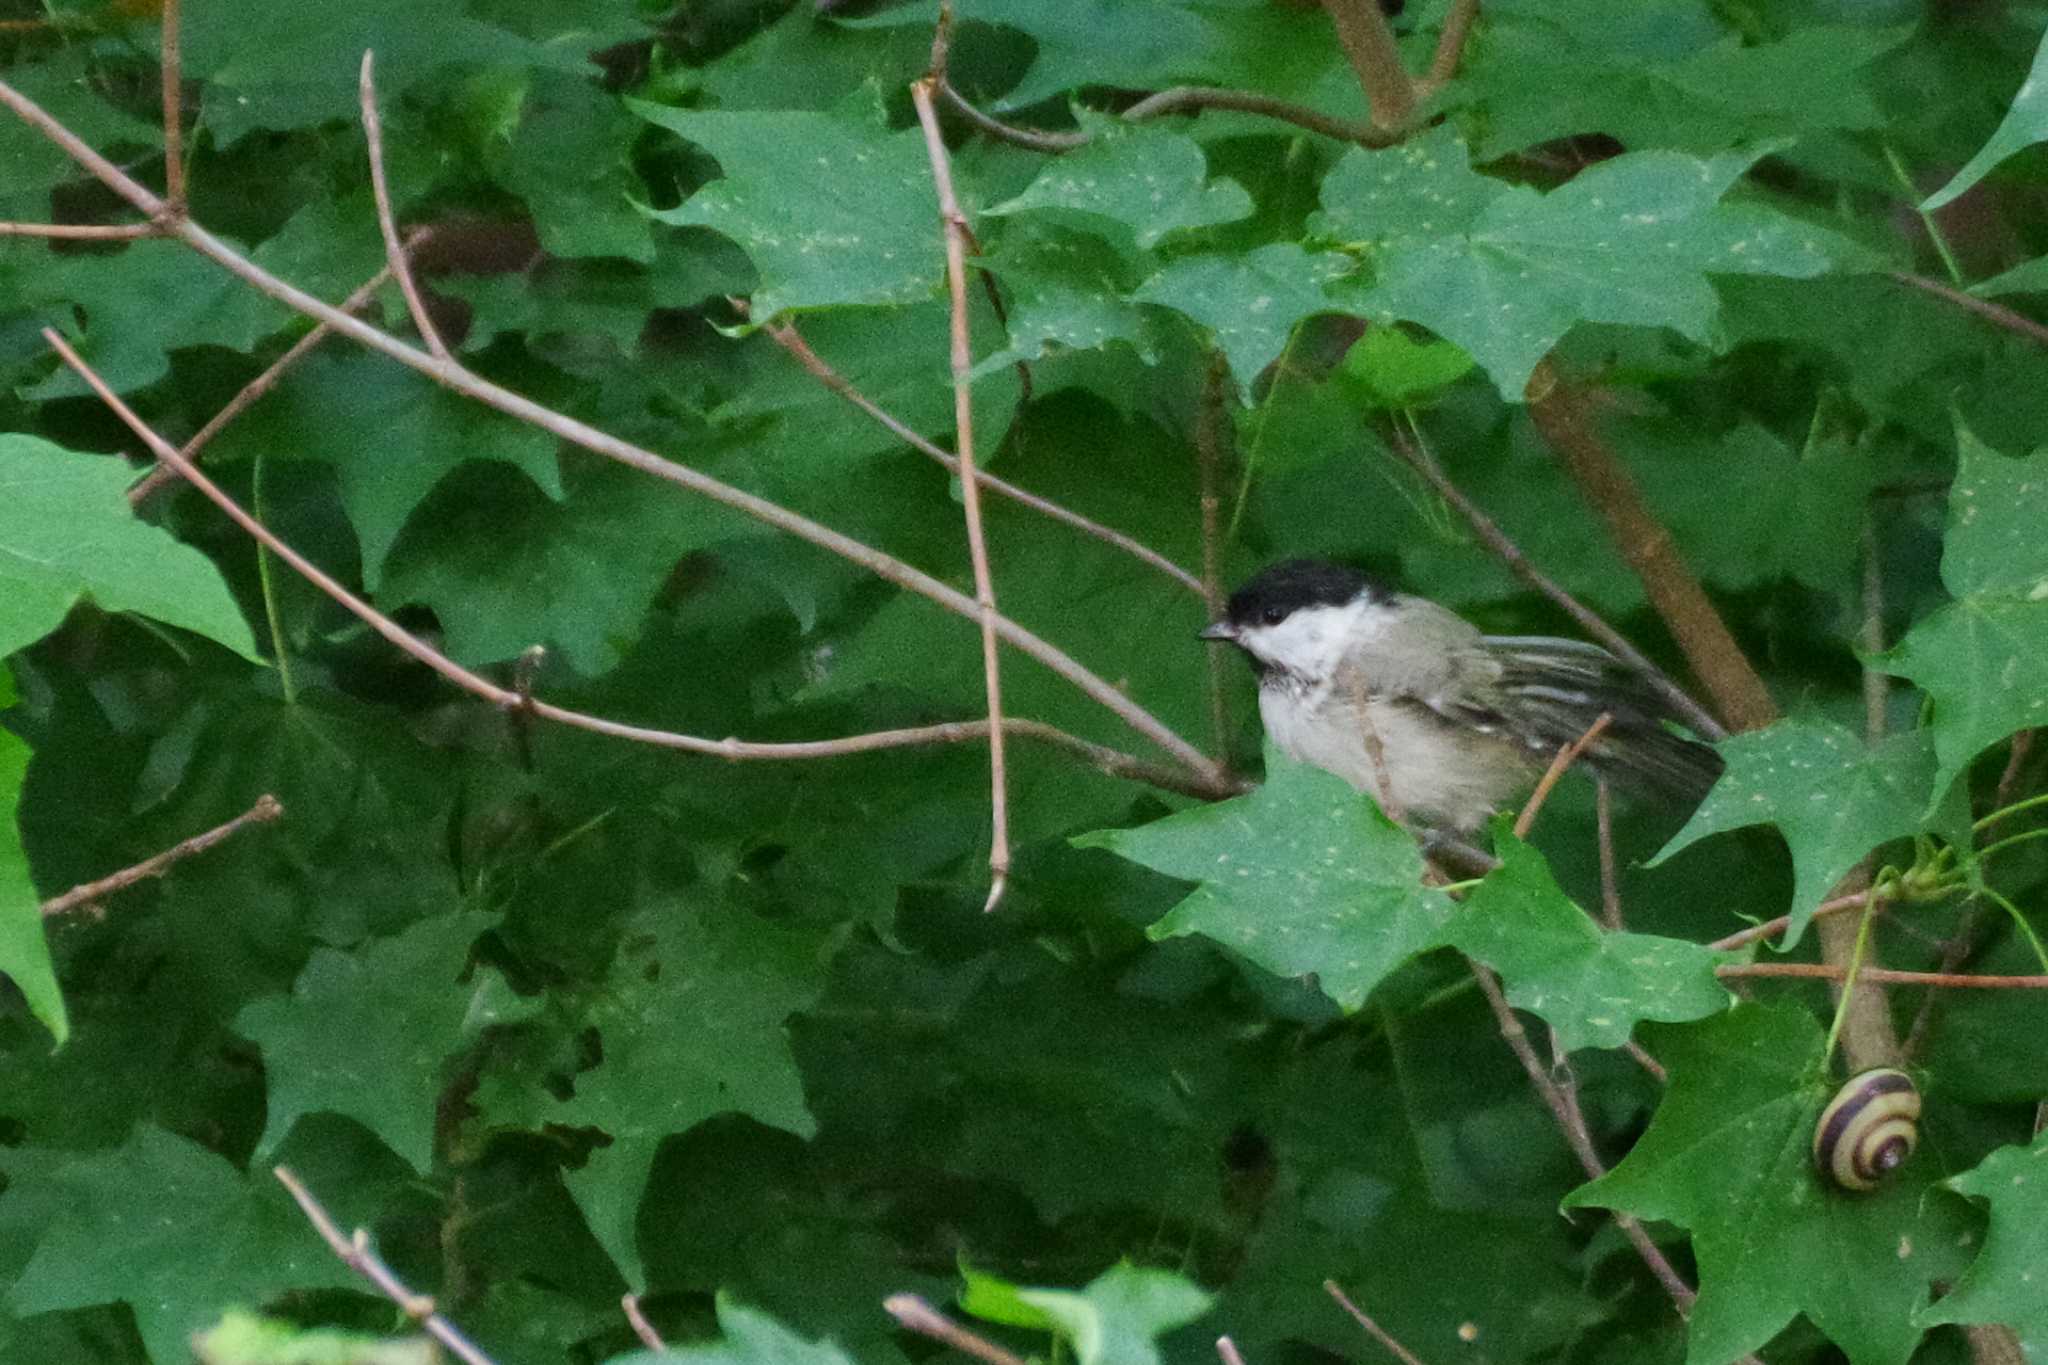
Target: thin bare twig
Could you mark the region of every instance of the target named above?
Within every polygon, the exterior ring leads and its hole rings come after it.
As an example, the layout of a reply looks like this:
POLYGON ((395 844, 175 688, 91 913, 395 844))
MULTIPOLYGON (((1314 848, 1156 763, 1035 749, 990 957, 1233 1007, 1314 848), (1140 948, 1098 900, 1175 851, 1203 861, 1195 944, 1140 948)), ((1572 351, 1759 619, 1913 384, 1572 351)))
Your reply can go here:
POLYGON ((61 240, 132 240, 166 235, 164 229, 153 223, 104 225, 45 224, 14 222, 0 222, 0 237, 30 237, 61 240))
MULTIPOLYGON (((1223 457, 1225 384, 1229 368, 1220 350, 1211 356, 1196 426, 1199 511, 1202 545, 1202 594, 1210 621, 1222 620, 1226 605, 1221 583, 1220 471, 1223 457)), ((1213 641, 1206 651, 1208 668, 1207 686, 1213 742, 1219 755, 1228 756, 1232 732, 1227 708, 1224 644, 1213 641)))
POLYGON ((2009 308, 1952 287, 1934 279, 1902 271, 1890 271, 1888 277, 1896 282, 1929 294, 1982 317, 2000 327, 2042 345, 2048 345, 2048 327, 2009 308))
POLYGON ((1344 120, 1301 105, 1257 93, 1218 87, 1176 86, 1149 95, 1124 110, 1120 118, 1134 124, 1172 113, 1216 109, 1258 114, 1289 123, 1332 138, 1371 148, 1385 148, 1400 140, 1397 130, 1344 120))
POLYGON ((1563 775, 1612 723, 1614 718, 1611 712, 1603 712, 1580 736, 1562 746, 1538 782, 1513 825, 1513 833, 1517 839, 1525 838, 1552 791, 1563 775))
MULTIPOLYGON (((2014 989, 2035 990, 2048 989, 2048 975, 2003 975, 1907 971, 1863 966, 1856 973, 1858 982, 1970 989, 2014 989)), ((1724 978, 1778 977, 1839 981, 1847 975, 1848 967, 1825 963, 1797 963, 1761 962, 1741 964, 1725 964, 1716 968, 1717 976, 1724 978)))
POLYGON ((1347 1296, 1334 1280, 1325 1280, 1324 1285, 1325 1291, 1386 1350, 1405 1365, 1423 1365, 1419 1358, 1414 1355, 1347 1296))
MULTIPOLYGON (((959 475, 960 463, 956 457, 915 431, 866 395, 848 379, 817 354, 792 321, 778 320, 765 323, 762 329, 815 378, 913 449, 959 475)), ((1199 595, 1204 590, 1200 579, 1167 557, 1131 537, 1029 491, 977 466, 974 477, 984 487, 1125 552, 1199 595)), ((731 299, 744 315, 745 300, 731 299)))
POLYGON ((1404 126, 1415 111, 1415 88, 1404 68, 1389 24, 1377 0, 1322 0, 1336 28, 1338 39, 1368 100, 1374 124, 1389 130, 1404 126))
POLYGON ((1026 1365, 1022 1359, 999 1345, 961 1327, 937 1312, 920 1295, 900 1293, 889 1297, 883 1304, 885 1311, 905 1328, 993 1365, 1026 1365))
POLYGON ((1632 1039, 1625 1044, 1625 1050, 1643 1069, 1661 1084, 1668 1084, 1668 1073, 1665 1067, 1653 1056, 1632 1039))
POLYGON ((1388 447, 1469 523, 1477 537, 1520 579, 1566 612, 1580 628, 1629 666, 1637 671, 1699 736, 1713 742, 1724 738, 1727 732, 1720 722, 1610 624, 1538 569, 1516 542, 1406 437, 1397 424, 1388 431, 1388 447))
MULTIPOLYGON (((294 365, 333 333, 325 323, 317 324, 246 385, 183 445, 181 453, 195 463, 201 451, 228 425, 273 388, 294 365)), ((177 481, 179 476, 171 465, 160 463, 127 491, 131 505, 139 505, 157 491, 177 481)), ((360 311, 393 276, 388 263, 343 301, 339 307, 348 314, 360 311)), ((405 248, 414 249, 430 235, 432 229, 420 228, 408 235, 405 248)))
MULTIPOLYGON (((975 600, 902 561, 780 505, 571 418, 429 354, 340 311, 268 273, 191 220, 167 221, 168 232, 262 293, 476 401, 594 453, 705 496, 758 521, 854 562, 878 576, 970 620, 980 620, 975 600)), ((1235 786, 1215 763, 1115 687, 1048 642, 1008 618, 998 618, 997 629, 1004 641, 1045 665, 1185 765, 1199 782, 1221 795, 1235 786)), ((4 80, 0 80, 0 100, 131 205, 153 216, 164 210, 163 202, 4 80)))
POLYGON ((1479 0, 1454 0, 1445 16, 1428 74, 1429 81, 1434 85, 1440 85, 1455 76, 1479 8, 1479 0))
POLYGON ((1774 701, 1694 575, 1679 554, 1672 536, 1649 508, 1633 478, 1596 430, 1587 397, 1563 381, 1547 359, 1539 365, 1527 388, 1531 416, 1593 510, 1608 526, 1611 542, 1634 573, 1719 710, 1734 730, 1761 729, 1779 716, 1774 701))
MULTIPOLYGON (((1373 148, 1390 146, 1399 139, 1395 131, 1339 118, 1308 107, 1255 92, 1203 86, 1175 86, 1144 97, 1121 112, 1118 118, 1127 123, 1141 123, 1170 114, 1215 109, 1249 113, 1270 117, 1342 141, 1373 148)), ((942 82, 938 90, 951 106, 977 128, 1002 141, 1044 153, 1058 154, 1078 149, 1095 139, 1086 131, 1029 129, 1000 120, 976 107, 950 83, 942 82)))
POLYGON ((378 221, 386 252, 387 265, 398 282, 417 331, 435 358, 451 367, 456 364, 436 328, 415 283, 397 227, 383 161, 381 127, 374 83, 374 51, 366 49, 360 66, 359 99, 378 221))
POLYGON ((43 918, 60 915, 94 903, 104 897, 147 879, 163 875, 177 862, 212 848, 230 838, 251 824, 272 822, 282 817, 284 809, 274 796, 266 793, 258 798, 249 810, 220 825, 185 840, 143 861, 103 878, 83 884, 41 903, 40 911, 43 918))
POLYGON ((622 1311, 637 1339, 651 1350, 664 1352, 667 1348, 666 1343, 643 1314, 637 1294, 627 1293, 620 1298, 622 1311))
POLYGON ((176 212, 183 214, 186 202, 186 181, 183 144, 180 0, 162 0, 160 32, 161 66, 161 97, 165 159, 166 199, 176 212))
POLYGON ((1603 778, 1596 778, 1595 788, 1596 804, 1596 834, 1601 890, 1601 916, 1603 924, 1611 931, 1621 931, 1625 925, 1619 894, 1617 861, 1613 836, 1612 795, 1609 783, 1603 778))
POLYGON ((1052 131, 1028 129, 1006 123, 982 111, 957 90, 949 81, 940 80, 938 91, 957 112, 982 131, 1000 140, 1035 151, 1054 154, 1079 148, 1092 140, 1091 135, 1081 131, 1052 131))
MULTIPOLYGON (((1540 1099, 1544 1102, 1589 1179, 1598 1179, 1605 1172, 1574 1096, 1568 1099, 1564 1088, 1544 1067, 1504 995, 1497 976, 1483 964, 1468 957, 1468 965, 1497 1022, 1500 1033, 1518 1059, 1540 1099)), ((1689 1314, 1698 1295, 1631 1216, 1612 1211, 1613 1220, 1672 1299, 1681 1317, 1689 1314)))
POLYGON ((273 1167, 273 1175, 282 1183, 313 1227, 339 1260, 365 1280, 465 1365, 494 1365, 490 1358, 436 1310, 434 1300, 407 1287, 371 1249, 367 1233, 359 1227, 352 1237, 345 1236, 326 1210, 288 1167, 273 1167))
POLYGON ((932 98, 933 76, 912 83, 911 93, 923 132, 942 219, 950 299, 950 358, 955 398, 956 443, 966 532, 981 626, 991 774, 991 889, 983 911, 992 911, 1002 900, 1010 871, 1006 766, 1003 739, 999 653, 995 623, 997 607, 982 517, 973 435, 972 358, 966 262, 968 235, 966 220, 954 190, 950 162, 932 98))
MULTIPOLYGON (((736 760, 806 760, 924 744, 986 740, 989 728, 987 720, 947 723, 809 742, 771 743, 710 739, 616 722, 550 704, 502 687, 458 664, 356 596, 264 526, 150 428, 53 332, 45 329, 45 337, 130 429, 235 523, 330 598, 363 621, 387 641, 464 690, 500 708, 519 711, 571 727, 639 743, 736 760)), ((1207 781, 1198 774, 1163 769, 1126 754, 1079 739, 1042 722, 1005 719, 1004 730, 1076 752, 1108 774, 1146 781, 1192 795, 1212 798, 1237 792, 1235 780, 1207 781)))
POLYGON ((1225 1335, 1217 1339, 1215 1346, 1223 1365, 1246 1365, 1243 1357, 1231 1337, 1225 1335))

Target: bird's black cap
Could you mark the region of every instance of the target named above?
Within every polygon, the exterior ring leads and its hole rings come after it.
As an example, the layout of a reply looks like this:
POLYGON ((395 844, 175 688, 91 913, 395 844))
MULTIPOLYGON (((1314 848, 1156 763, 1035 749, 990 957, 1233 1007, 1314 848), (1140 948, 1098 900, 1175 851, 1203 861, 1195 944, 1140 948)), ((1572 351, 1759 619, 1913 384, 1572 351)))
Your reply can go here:
POLYGON ((1361 571, 1326 561, 1309 559, 1294 559, 1270 565, 1240 587, 1228 600, 1225 618, 1201 631, 1202 638, 1231 640, 1250 627, 1276 623, 1302 607, 1343 605, 1365 592, 1378 599, 1387 596, 1387 588, 1361 571))

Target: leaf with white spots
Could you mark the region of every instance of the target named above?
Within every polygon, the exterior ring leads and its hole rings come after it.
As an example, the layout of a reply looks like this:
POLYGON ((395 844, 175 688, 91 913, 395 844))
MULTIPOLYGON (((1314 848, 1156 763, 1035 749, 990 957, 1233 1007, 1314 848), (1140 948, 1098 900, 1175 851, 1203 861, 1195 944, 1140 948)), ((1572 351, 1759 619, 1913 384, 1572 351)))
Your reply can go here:
POLYGON ((981 360, 977 372, 987 372, 1019 360, 1032 361, 1061 350, 1095 350, 1119 340, 1128 344, 1149 364, 1154 358, 1143 309, 1126 299, 1137 274, 1123 256, 1099 237, 1026 216, 1006 230, 982 263, 1002 283, 1010 300, 1008 349, 981 360))
POLYGON ((1727 1009, 1731 996, 1714 975, 1718 955, 1696 943, 1651 935, 1603 931, 1557 885, 1542 854, 1504 830, 1495 843, 1503 865, 1484 878, 1455 913, 1444 933, 1444 940, 1500 973, 1509 1002, 1546 1020, 1563 1050, 1621 1047, 1641 1019, 1683 1022, 1727 1009))
POLYGON ((1989 1202, 1991 1223, 1980 1254, 1950 1292, 1917 1317, 1921 1326, 1949 1323, 2000 1323, 2018 1333, 2030 1360, 2048 1356, 2048 1134, 2041 1134, 2028 1147, 2005 1147, 1991 1153, 1975 1168, 1949 1179, 1948 1187, 1964 1195, 1989 1202))
POLYGON ((1995 166, 2022 149, 2048 140, 2048 34, 2044 34, 2028 75, 2017 90, 2003 120, 1990 138, 1946 184, 1922 203, 1923 211, 1935 211, 1967 192, 1995 166))
POLYGON ((1240 255, 1202 255, 1177 258, 1141 286, 1132 297, 1140 302, 1161 304, 1176 309, 1206 326, 1227 358, 1234 377, 1248 390, 1260 372, 1282 352, 1297 321, 1333 307, 1323 290, 1323 284, 1350 269, 1347 259, 1335 253, 1310 254, 1294 243, 1274 243, 1240 255))
POLYGON ((983 211, 994 217, 1037 211, 1071 215, 1079 226, 1099 231, 1107 224, 1139 249, 1149 249, 1173 231, 1236 221, 1252 213, 1252 200, 1242 187, 1229 179, 1208 182, 1206 157, 1193 139, 1162 128, 1120 125, 1105 119, 1096 126, 1094 139, 1078 150, 1051 161, 1018 196, 983 211))
POLYGON ((1958 469, 1950 494, 1941 572, 1944 583, 1958 599, 1918 623, 1884 659, 1885 668, 1919 685, 1934 700, 1932 724, 1942 783, 1963 771, 1986 748, 2023 729, 2048 723, 2048 534, 2048 447, 2016 461, 1985 445, 1958 423, 1958 469))
POLYGON ((937 287, 944 262, 928 159, 916 130, 889 131, 878 117, 857 118, 811 111, 696 111, 631 100, 627 104, 644 118, 705 148, 727 171, 672 209, 652 212, 660 222, 708 227, 732 239, 751 259, 761 279, 752 300, 754 317, 764 320, 782 312, 839 305, 906 303, 924 298, 937 287))
POLYGON ((1697 1365, 1727 1361, 1760 1348, 1802 1312, 1857 1365, 1905 1365, 1922 1335, 1913 1313, 1927 1301, 1930 1280, 1954 1276, 1964 1255, 1966 1221, 1952 1201, 1929 1195, 1938 1172, 1932 1151, 1922 1151, 1875 1191, 1851 1195, 1822 1183, 1809 1155, 1813 1124, 1836 1083, 1827 1078, 1820 1026, 1806 1009, 1745 1004, 1700 1024, 1646 1028, 1645 1046, 1667 1066, 1671 1082, 1647 1130, 1626 1158, 1604 1176, 1565 1196, 1565 1207, 1603 1207, 1687 1228, 1699 1266, 1699 1296, 1689 1323, 1687 1359, 1697 1365))
POLYGON ((1266 783, 1248 796, 1189 810, 1137 828, 1098 831, 1076 838, 1077 846, 1104 848, 1155 871, 1202 885, 1149 929, 1154 940, 1201 933, 1280 977, 1313 976, 1321 989, 1346 1010, 1357 1010, 1378 982, 1409 958, 1435 945, 1451 904, 1441 891, 1422 885, 1423 862, 1413 839, 1339 778, 1268 749, 1266 783))
POLYGON ((1842 240, 1756 203, 1720 202, 1768 146, 1704 159, 1668 151, 1637 151, 1597 164, 1548 194, 1481 176, 1471 168, 1466 146, 1447 125, 1392 149, 1350 151, 1324 182, 1316 231, 1326 239, 1365 252, 1377 275, 1365 303, 1376 315, 1417 322, 1465 348, 1491 375, 1504 397, 1519 399, 1536 365, 1578 321, 1669 327, 1702 344, 1712 341, 1718 303, 1707 276, 1717 273, 1808 277, 1824 273, 1848 247, 1842 240))
POLYGON ((1895 736, 1872 746, 1839 724, 1813 719, 1790 719, 1761 730, 1732 736, 1718 746, 1728 766, 1701 806, 1649 865, 1656 865, 1706 836, 1750 825, 1771 824, 1783 834, 1792 857, 1795 881, 1790 924, 1781 943, 1788 948, 1797 942, 1816 907, 1832 888, 1878 844, 1926 829, 1927 813, 1944 786, 1937 785, 1934 739, 1925 729, 1895 736))

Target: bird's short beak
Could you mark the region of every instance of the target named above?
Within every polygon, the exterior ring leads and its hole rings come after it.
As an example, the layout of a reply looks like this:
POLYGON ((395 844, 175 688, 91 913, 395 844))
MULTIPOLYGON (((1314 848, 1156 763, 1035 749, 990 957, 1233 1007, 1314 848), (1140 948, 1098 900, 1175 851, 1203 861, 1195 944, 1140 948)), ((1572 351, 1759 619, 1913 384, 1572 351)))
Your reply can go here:
POLYGON ((1219 621, 1204 627, 1198 634, 1198 638, 1204 640, 1234 642, 1238 637, 1238 632, 1235 626, 1228 621, 1219 621))

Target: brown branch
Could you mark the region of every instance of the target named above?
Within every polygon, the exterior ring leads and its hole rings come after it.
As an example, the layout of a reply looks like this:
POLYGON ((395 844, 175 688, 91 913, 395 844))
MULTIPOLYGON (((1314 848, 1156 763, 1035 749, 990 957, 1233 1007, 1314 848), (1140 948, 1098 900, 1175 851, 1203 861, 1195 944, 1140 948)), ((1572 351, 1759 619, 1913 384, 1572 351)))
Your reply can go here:
POLYGON ((1618 887, 1618 872, 1613 833, 1611 790, 1607 780, 1596 778, 1596 834, 1601 890, 1601 918, 1605 927, 1612 931, 1620 931, 1625 927, 1618 887))
POLYGON ((397 280, 416 329, 435 358, 452 367, 456 363, 442 340, 414 280, 396 224, 383 161, 381 128, 373 77, 374 51, 366 49, 360 66, 359 97, 378 223, 385 247, 388 268, 397 280))
POLYGON ((164 229, 153 223, 105 225, 83 225, 0 222, 0 237, 31 237, 61 240, 132 240, 166 235, 164 229))
POLYGON ((1581 629, 1641 675, 1698 735, 1714 742, 1726 737, 1727 731, 1716 718, 1611 625, 1542 572, 1493 519, 1443 473, 1396 425, 1388 433, 1387 447, 1466 520, 1477 536, 1518 578, 1563 610, 1581 629))
POLYGON ((1000 140, 1035 151, 1054 154, 1079 148, 1093 140, 1089 132, 1064 132, 1027 129, 1006 123, 980 110, 946 80, 940 80, 938 91, 953 108, 977 128, 1000 140))
MULTIPOLYGON (((1863 966, 1856 973, 1858 982, 1970 989, 2048 989, 2048 975, 2003 975, 1907 971, 1863 966)), ((1840 981, 1846 976, 1848 968, 1826 963, 1763 963, 1725 964, 1716 968, 1717 977, 1727 978, 1777 977, 1840 981)))
MULTIPOLYGON (((1224 386, 1228 375, 1227 362, 1220 350, 1211 356, 1196 426, 1196 446, 1202 557, 1201 590, 1209 621, 1221 621, 1225 613, 1225 597, 1221 584, 1222 530, 1220 520, 1220 481, 1225 429, 1224 386)), ((1232 732, 1227 706, 1224 643, 1212 642, 1206 651, 1208 671, 1207 686, 1213 742, 1227 764, 1232 732)))
MULTIPOLYGON (((1468 957, 1467 963, 1496 1020, 1500 1033, 1520 1062, 1538 1096, 1546 1105, 1589 1180, 1601 1177, 1606 1170, 1595 1149, 1575 1095, 1551 1076, 1536 1054, 1523 1027, 1506 1000, 1496 975, 1482 963, 1468 957)), ((1681 1317, 1688 1316, 1698 1295, 1632 1217, 1611 1210, 1614 1222, 1670 1296, 1681 1317)))
MULTIPOLYGON (((340 311, 268 273, 190 220, 167 221, 169 232, 262 293, 476 401, 583 448, 699 494, 853 562, 884 579, 973 621, 981 618, 976 601, 910 565, 775 503, 573 419, 431 355, 340 311)), ((1181 762, 1202 782, 1221 794, 1232 785, 1217 765, 1115 687, 1054 646, 1008 618, 998 618, 997 632, 1005 641, 1058 674, 1181 762)), ((155 217, 164 203, 2 79, 0 100, 130 204, 155 217)))
POLYGON ((1404 68, 1389 23, 1376 0, 1322 0, 1333 21, 1339 41, 1371 108, 1373 124, 1385 129, 1399 129, 1415 112, 1415 88, 1404 68))
POLYGON ((161 98, 165 147, 165 173, 166 199, 176 213, 183 214, 187 197, 183 146, 180 0, 162 0, 160 32, 161 63, 161 98))
POLYGON ((922 1297, 908 1293, 898 1293, 887 1298, 883 1304, 885 1311, 906 1329, 941 1343, 993 1365, 1026 1365, 1022 1359, 999 1345, 961 1327, 937 1312, 922 1297))
POLYGON ((359 1227, 351 1237, 345 1236, 326 1210, 288 1167, 273 1167, 273 1175, 283 1184, 313 1227, 341 1262, 369 1283, 465 1365, 494 1365, 490 1358, 436 1310, 433 1298, 411 1291, 371 1249, 367 1232, 359 1227))
POLYGON ((141 862, 105 877, 79 886, 43 902, 39 909, 43 918, 65 914, 147 879, 163 875, 176 863, 224 842, 251 824, 272 822, 282 817, 284 809, 274 796, 266 793, 258 798, 249 810, 220 825, 185 840, 141 862))
POLYGON ((1922 291, 1982 317, 1998 326, 2041 345, 2048 345, 2048 327, 2007 307, 1959 290, 1934 279, 1902 271, 1890 271, 1887 276, 1898 283, 1922 291))
MULTIPOLYGON (((950 301, 950 361, 954 388, 956 440, 965 525, 981 628, 991 774, 991 889, 983 911, 992 911, 1002 899, 1010 871, 1006 758, 1003 742, 1000 669, 996 625, 997 607, 983 524, 973 436, 972 355, 966 263, 969 236, 966 220, 954 190, 950 161, 931 95, 936 76, 913 82, 910 92, 922 127, 942 221, 950 301)), ((943 72, 941 49, 935 56, 934 72, 943 72)))
POLYGON ((638 1295, 629 1292, 621 1297, 621 1309, 637 1339, 651 1350, 664 1352, 667 1348, 666 1343, 643 1314, 640 1305, 638 1295))
POLYGON ((1328 1294, 1370 1335, 1387 1351, 1405 1365, 1424 1365, 1421 1361, 1350 1299, 1334 1280, 1326 1280, 1323 1287, 1328 1294))
MULTIPOLYGON (((43 334, 102 400, 161 458, 265 548, 396 647, 462 689, 502 709, 526 713, 570 727, 639 743, 736 760, 806 760, 926 744, 986 740, 988 721, 952 722, 817 741, 771 743, 712 739, 624 724, 550 704, 501 686, 465 668, 360 599, 251 516, 209 478, 146 425, 62 339, 47 328, 43 334)), ((1041 722, 1005 718, 1004 729, 1077 753, 1106 773, 1146 781, 1167 789, 1210 799, 1236 793, 1240 786, 1232 779, 1209 780, 1204 775, 1160 768, 1133 756, 1086 741, 1041 722)))
POLYGON ((1613 544, 1638 579, 1731 729, 1741 731, 1761 728, 1779 717, 1774 701, 1695 577, 1679 554, 1672 536, 1649 508, 1631 475, 1595 428, 1590 404, 1582 392, 1564 382, 1547 359, 1538 366, 1526 390, 1531 416, 1576 483, 1583 498, 1605 521, 1613 544))
POLYGON ((1513 825, 1513 833, 1518 840, 1525 838, 1553 789, 1565 773, 1612 723, 1614 718, 1611 712, 1603 712, 1580 736, 1561 747, 1535 787, 1513 825))
POLYGON ((1453 0, 1444 19, 1427 78, 1434 85, 1440 85, 1455 76, 1479 8, 1479 0, 1453 0))
MULTIPOLYGON (((196 461, 201 450, 228 425, 274 387, 290 369, 333 333, 328 324, 317 324, 246 385, 183 445, 181 452, 188 460, 196 461)), ((131 505, 139 505, 157 491, 177 481, 179 475, 171 465, 160 463, 127 491, 131 505)), ((380 288, 390 281, 393 275, 388 264, 340 303, 341 311, 352 314, 366 306, 380 288)), ((409 235, 404 248, 414 250, 432 234, 430 229, 420 228, 409 235)))
POLYGON ((1218 87, 1179 86, 1153 93, 1125 109, 1120 116, 1125 122, 1138 123, 1171 113, 1217 109, 1258 114, 1286 122, 1332 138, 1373 149, 1394 145, 1400 138, 1395 130, 1341 119, 1311 108, 1261 94, 1218 87))
MULTIPOLYGON (((958 474, 961 468, 958 459, 889 413, 816 353, 794 324, 786 319, 767 322, 761 328, 811 375, 913 449, 958 474)), ((1119 549, 1155 569, 1199 595, 1204 590, 1201 580, 1173 561, 1135 539, 1010 482, 977 466, 975 477, 981 486, 1119 549)), ((745 300, 728 299, 743 315, 748 311, 745 300)))

